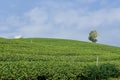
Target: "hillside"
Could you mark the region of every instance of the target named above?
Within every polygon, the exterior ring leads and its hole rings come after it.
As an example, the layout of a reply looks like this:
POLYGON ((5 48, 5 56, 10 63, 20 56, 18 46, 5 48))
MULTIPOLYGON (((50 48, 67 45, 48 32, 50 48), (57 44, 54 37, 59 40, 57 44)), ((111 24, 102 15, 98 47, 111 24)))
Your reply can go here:
POLYGON ((48 80, 52 80, 50 79, 57 80, 62 80, 60 79, 66 80, 75 80, 75 76, 78 75, 81 70, 82 67, 88 64, 95 64, 96 62, 96 58, 98 55, 99 59, 99 64, 104 63, 110 63, 115 64, 120 66, 120 62, 119 64, 120 58, 120 47, 117 47, 100 44, 84 42, 80 41, 70 40, 58 39, 42 38, 14 39, 2 39, 1 37, 0 42, 0 79, 19 80, 37 80, 35 79, 41 80, 45 80, 44 77, 48 80), (70 75, 69 79, 66 77, 70 75), (42 79, 38 78, 42 76, 42 79), (59 76, 59 78, 57 77, 55 76, 59 76))

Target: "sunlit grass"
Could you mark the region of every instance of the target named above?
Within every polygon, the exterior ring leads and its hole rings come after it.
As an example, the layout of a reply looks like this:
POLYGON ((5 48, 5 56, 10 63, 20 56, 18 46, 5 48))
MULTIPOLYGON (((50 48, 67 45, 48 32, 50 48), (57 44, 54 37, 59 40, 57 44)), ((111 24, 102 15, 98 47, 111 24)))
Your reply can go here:
POLYGON ((74 78, 76 74, 80 73, 81 68, 85 65, 90 64, 96 64, 96 58, 98 55, 99 59, 99 64, 104 63, 112 63, 118 65, 120 68, 120 62, 119 64, 120 58, 120 48, 118 47, 110 46, 101 44, 84 42, 80 41, 70 40, 59 39, 41 38, 29 38, 27 39, 0 39, 0 78, 6 79, 12 77, 13 79, 17 77, 18 78, 23 79, 22 75, 23 76, 27 78, 36 79, 36 77, 43 74, 47 74, 46 71, 48 71, 48 74, 52 74, 50 75, 52 76, 59 72, 65 71, 68 76, 72 76, 74 78), (7 75, 10 74, 9 76, 7 75))

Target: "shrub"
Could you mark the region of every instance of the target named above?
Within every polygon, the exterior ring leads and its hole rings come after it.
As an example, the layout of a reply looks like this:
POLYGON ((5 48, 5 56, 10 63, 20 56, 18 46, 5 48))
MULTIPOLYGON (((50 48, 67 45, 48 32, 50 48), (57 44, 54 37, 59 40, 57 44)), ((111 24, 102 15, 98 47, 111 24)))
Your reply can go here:
POLYGON ((78 79, 83 80, 96 80, 107 79, 111 77, 115 77, 113 78, 118 77, 120 76, 120 71, 117 67, 116 65, 108 63, 104 64, 102 64, 98 66, 94 65, 90 65, 86 66, 83 68, 83 72, 79 75, 77 77, 78 79))

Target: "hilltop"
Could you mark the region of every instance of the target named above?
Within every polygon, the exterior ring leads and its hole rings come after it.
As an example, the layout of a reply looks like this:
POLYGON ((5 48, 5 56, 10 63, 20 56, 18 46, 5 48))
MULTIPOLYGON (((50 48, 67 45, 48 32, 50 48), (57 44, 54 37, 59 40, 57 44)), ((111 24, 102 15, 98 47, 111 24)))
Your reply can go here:
MULTIPOLYGON (((119 64, 120 58, 120 47, 110 46, 102 44, 92 43, 80 41, 72 40, 59 39, 43 38, 35 38, 15 39, 6 39, 0 38, 0 66, 0 78, 3 79, 14 79, 12 80, 20 79, 31 80, 31 79, 35 80, 39 77, 45 78, 49 80, 51 78, 55 80, 62 79, 68 79, 67 76, 71 76, 70 77, 71 80, 73 79, 74 80, 75 76, 79 74, 81 72, 81 68, 86 65, 91 64, 96 64, 96 58, 98 55, 99 59, 99 64, 104 63, 112 63, 120 66, 120 62, 119 64)), ((40 79, 43 80, 45 79, 40 79)))

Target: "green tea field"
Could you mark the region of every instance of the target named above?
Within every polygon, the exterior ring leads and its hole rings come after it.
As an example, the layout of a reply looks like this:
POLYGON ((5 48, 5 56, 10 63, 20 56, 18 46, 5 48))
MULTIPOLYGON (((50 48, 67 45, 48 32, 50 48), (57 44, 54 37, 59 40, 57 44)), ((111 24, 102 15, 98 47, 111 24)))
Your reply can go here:
MULTIPOLYGON (((86 42, 73 40, 58 39, 44 38, 37 38, 9 39, 2 39, 1 37, 0 42, 0 80, 88 80, 79 78, 82 77, 81 74, 84 75, 83 71, 82 71, 85 66, 90 65, 99 65, 106 63, 112 64, 116 65, 119 70, 120 70, 120 47, 110 46, 102 44, 86 42), (97 56, 98 58, 98 63, 96 64, 97 60, 97 56)), ((118 74, 117 78, 110 77, 109 80, 120 80, 120 74, 118 74)))

